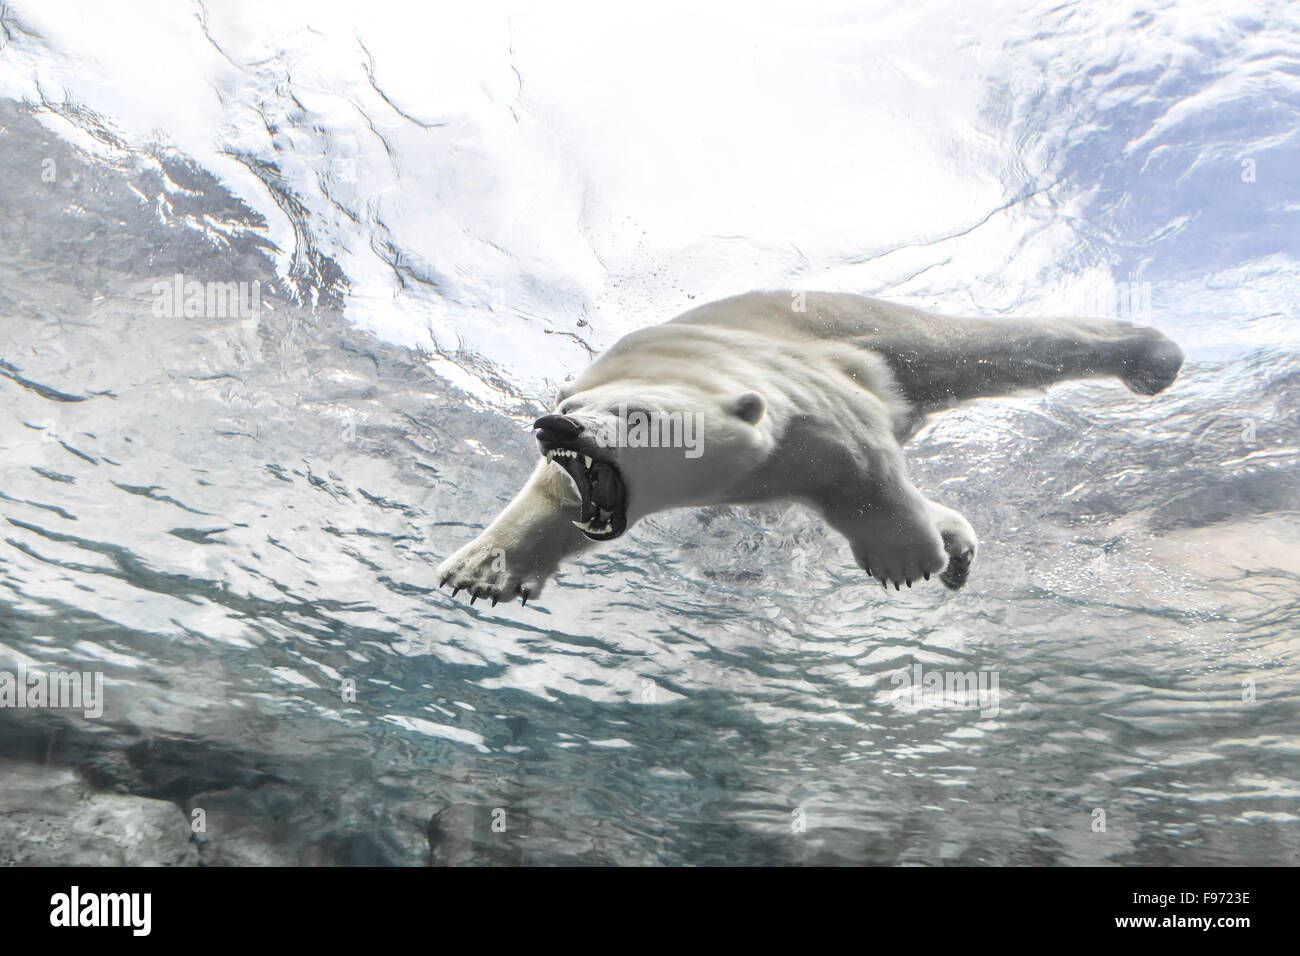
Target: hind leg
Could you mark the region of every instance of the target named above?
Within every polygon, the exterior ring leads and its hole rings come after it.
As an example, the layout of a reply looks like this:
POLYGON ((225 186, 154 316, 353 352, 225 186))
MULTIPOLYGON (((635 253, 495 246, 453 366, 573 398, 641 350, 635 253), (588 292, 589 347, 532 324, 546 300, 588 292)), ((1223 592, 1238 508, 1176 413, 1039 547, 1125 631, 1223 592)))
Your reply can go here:
POLYGON ((923 315, 884 332, 855 340, 883 356, 896 376, 904 396, 921 413, 937 411, 964 400, 1008 394, 1020 389, 1043 387, 1063 380, 1109 376, 1119 378, 1130 390, 1143 395, 1156 394, 1172 384, 1184 360, 1180 348, 1158 330, 1116 321, 1069 319, 1017 320, 953 319, 923 315))
POLYGON ((1156 330, 1135 325, 1121 342, 1118 376, 1130 391, 1142 395, 1154 395, 1169 387, 1175 379, 1182 366, 1183 354, 1176 344, 1156 330))

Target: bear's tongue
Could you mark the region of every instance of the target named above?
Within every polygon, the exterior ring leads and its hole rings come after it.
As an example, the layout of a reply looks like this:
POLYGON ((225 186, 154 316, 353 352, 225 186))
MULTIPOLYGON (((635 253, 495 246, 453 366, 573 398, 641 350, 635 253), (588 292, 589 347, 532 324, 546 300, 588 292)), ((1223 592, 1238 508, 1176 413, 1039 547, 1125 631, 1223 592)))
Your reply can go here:
POLYGON ((594 500, 592 486, 586 470, 579 459, 575 457, 557 459, 574 481, 581 499, 581 521, 587 522, 593 519, 597 514, 597 507, 594 500))
POLYGON ((596 461, 593 468, 594 484, 591 492, 594 505, 598 507, 601 513, 610 514, 617 508, 623 499, 624 491, 621 476, 617 470, 602 462, 596 461))
POLYGON ((622 480, 617 470, 606 463, 598 460, 594 461, 590 469, 584 468, 582 458, 573 456, 553 459, 563 467, 573 480, 581 500, 580 522, 584 525, 595 521, 600 526, 608 525, 622 499, 624 490, 622 480))

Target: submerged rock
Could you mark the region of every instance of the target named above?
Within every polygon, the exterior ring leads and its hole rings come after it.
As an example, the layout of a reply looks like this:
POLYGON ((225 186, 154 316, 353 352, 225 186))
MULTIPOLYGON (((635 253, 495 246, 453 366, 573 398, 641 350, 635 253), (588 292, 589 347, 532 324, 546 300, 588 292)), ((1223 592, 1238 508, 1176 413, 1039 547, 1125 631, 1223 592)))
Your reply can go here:
POLYGON ((94 791, 71 769, 11 760, 0 760, 0 776, 6 781, 0 791, 0 865, 99 866, 198 866, 199 855, 184 813, 172 802, 130 795, 94 791))

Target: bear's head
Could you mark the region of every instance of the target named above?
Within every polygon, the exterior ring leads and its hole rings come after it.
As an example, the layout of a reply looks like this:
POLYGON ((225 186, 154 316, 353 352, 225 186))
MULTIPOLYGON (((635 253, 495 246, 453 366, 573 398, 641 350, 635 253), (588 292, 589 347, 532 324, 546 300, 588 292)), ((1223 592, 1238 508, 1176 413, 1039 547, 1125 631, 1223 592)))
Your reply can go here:
POLYGON ((560 395, 555 411, 533 423, 542 455, 569 476, 581 501, 580 516, 574 523, 592 540, 609 540, 620 536, 630 525, 646 515, 672 508, 715 503, 727 499, 727 492, 753 472, 767 456, 772 441, 761 425, 767 407, 763 397, 752 391, 724 392, 699 383, 653 383, 619 380, 560 395))

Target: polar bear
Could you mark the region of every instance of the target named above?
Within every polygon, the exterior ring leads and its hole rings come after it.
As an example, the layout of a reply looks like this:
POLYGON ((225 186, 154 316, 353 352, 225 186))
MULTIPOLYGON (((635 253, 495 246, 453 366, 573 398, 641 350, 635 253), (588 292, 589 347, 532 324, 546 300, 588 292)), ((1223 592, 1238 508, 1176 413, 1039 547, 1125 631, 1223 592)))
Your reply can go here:
POLYGON ((558 395, 554 411, 534 422, 540 457, 525 487, 480 535, 447 558, 436 571, 441 586, 493 601, 537 597, 562 560, 597 542, 613 540, 646 515, 679 507, 795 500, 810 506, 849 541, 856 563, 888 589, 937 576, 951 590, 965 584, 978 546, 976 534, 962 514, 926 498, 909 480, 901 448, 932 414, 963 401, 1076 378, 1115 376, 1136 394, 1153 395, 1171 385, 1183 362, 1178 346, 1156 330, 1118 321, 1063 319, 1033 321, 950 318, 852 293, 755 292, 717 301, 621 338, 558 395))

